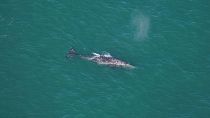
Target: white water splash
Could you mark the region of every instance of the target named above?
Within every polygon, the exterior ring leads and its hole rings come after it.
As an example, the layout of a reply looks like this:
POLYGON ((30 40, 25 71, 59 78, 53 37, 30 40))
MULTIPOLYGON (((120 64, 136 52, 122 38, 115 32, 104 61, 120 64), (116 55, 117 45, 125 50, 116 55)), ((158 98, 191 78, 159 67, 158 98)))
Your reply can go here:
POLYGON ((110 53, 104 51, 103 53, 102 51, 102 55, 105 57, 112 57, 110 53))
POLYGON ((132 24, 134 28, 134 39, 141 40, 143 40, 147 38, 148 37, 148 33, 150 26, 150 21, 149 17, 141 13, 137 13, 133 15, 132 20, 132 24))

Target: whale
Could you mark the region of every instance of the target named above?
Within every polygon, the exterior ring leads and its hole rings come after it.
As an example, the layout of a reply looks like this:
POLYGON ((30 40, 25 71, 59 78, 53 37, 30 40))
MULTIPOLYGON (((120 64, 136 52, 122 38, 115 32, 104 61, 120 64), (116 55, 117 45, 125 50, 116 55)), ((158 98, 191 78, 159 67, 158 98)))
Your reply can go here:
POLYGON ((79 56, 82 59, 90 61, 96 63, 100 65, 103 65, 111 67, 122 68, 126 68, 133 69, 136 67, 126 62, 116 58, 111 55, 112 54, 107 53, 103 54, 96 53, 94 52, 90 54, 92 55, 85 56, 77 53, 77 51, 73 48, 72 48, 68 51, 67 56, 69 58, 71 58, 75 56, 79 56))

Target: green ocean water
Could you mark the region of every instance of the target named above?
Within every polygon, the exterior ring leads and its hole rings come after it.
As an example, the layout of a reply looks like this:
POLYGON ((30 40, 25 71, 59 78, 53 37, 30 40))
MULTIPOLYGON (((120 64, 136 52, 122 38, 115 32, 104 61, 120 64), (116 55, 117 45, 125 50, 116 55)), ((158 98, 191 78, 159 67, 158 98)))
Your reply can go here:
POLYGON ((0 3, 0 111, 0 118, 210 118, 210 21, 210 1, 206 0, 114 0, 5 0, 1 0, 0 3), (135 70, 111 68, 103 66, 77 58, 68 59, 64 56, 72 46, 81 54, 87 55, 93 52, 108 52, 115 57, 126 61, 136 66, 135 70))

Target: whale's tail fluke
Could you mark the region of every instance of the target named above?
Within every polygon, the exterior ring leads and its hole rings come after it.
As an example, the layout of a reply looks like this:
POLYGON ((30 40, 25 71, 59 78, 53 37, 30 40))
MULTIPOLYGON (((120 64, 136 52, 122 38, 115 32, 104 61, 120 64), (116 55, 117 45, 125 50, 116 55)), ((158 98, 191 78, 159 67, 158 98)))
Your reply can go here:
POLYGON ((66 56, 70 58, 70 57, 74 57, 75 56, 79 54, 75 51, 75 49, 74 48, 70 48, 66 56))

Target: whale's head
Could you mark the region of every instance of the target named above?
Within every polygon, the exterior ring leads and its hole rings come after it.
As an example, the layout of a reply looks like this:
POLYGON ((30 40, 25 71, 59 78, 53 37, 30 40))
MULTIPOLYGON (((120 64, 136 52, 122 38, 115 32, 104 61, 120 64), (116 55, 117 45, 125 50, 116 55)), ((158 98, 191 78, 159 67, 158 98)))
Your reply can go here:
POLYGON ((122 66, 125 68, 132 69, 133 69, 137 68, 136 67, 130 64, 126 64, 122 66))

